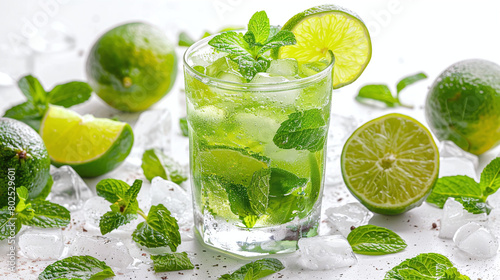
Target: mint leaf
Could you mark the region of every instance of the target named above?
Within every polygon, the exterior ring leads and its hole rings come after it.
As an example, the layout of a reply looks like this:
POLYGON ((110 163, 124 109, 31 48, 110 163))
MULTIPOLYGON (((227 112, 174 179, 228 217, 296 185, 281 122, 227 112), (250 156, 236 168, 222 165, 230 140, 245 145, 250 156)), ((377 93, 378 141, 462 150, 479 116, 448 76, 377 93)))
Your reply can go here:
POLYGON ((83 103, 89 99, 92 93, 92 89, 87 83, 75 81, 55 86, 47 95, 48 101, 51 104, 62 106, 67 108, 77 104, 83 103))
POLYGON ((479 185, 482 191, 483 196, 486 197, 496 192, 500 187, 500 157, 497 157, 490 162, 484 169, 481 174, 480 182, 479 185))
POLYGON ((34 212, 34 215, 32 219, 21 222, 26 225, 39 227, 44 228, 51 228, 62 227, 67 226, 70 222, 71 218, 70 213, 66 208, 58 204, 53 203, 48 201, 40 200, 31 200, 31 206, 34 212))
POLYGON ((260 43, 263 44, 268 38, 270 31, 270 26, 269 19, 265 11, 261 11, 254 13, 254 14, 251 18, 248 25, 248 31, 252 33, 255 39, 256 43, 260 43))
POLYGON ((17 234, 23 225, 16 219, 15 209, 12 206, 9 210, 9 206, 4 206, 0 211, 0 241, 6 239, 10 236, 11 236, 11 231, 14 230, 15 234, 17 234))
POLYGON ((419 73, 409 76, 406 77, 399 81, 397 85, 397 94, 399 97, 399 93, 405 88, 409 85, 410 85, 416 82, 427 78, 427 75, 424 73, 419 73))
MULTIPOLYGON (((450 279, 449 277, 450 273, 458 274, 458 271, 452 270, 453 266, 450 260, 441 254, 431 253, 425 253, 404 261, 386 273, 384 280, 395 280, 418 279, 450 279)), ((464 279, 471 280, 466 276, 460 276, 464 279)))
POLYGON ((195 43, 195 40, 190 37, 186 32, 181 32, 178 37, 178 46, 181 46, 188 47, 195 43))
POLYGON ((443 280, 469 280, 471 279, 467 276, 463 275, 462 274, 458 272, 457 268, 453 267, 448 269, 447 269, 444 274, 443 280))
POLYGON ((457 175, 459 176, 450 176, 439 178, 431 193, 427 198, 426 201, 442 209, 446 201, 449 197, 460 198, 465 197, 469 197, 478 199, 484 201, 481 189, 478 183, 471 178, 467 176, 457 175))
POLYGON ((292 45, 296 44, 296 40, 294 34, 290 31, 285 30, 281 30, 274 36, 268 40, 265 44, 257 53, 262 54, 269 50, 270 50, 284 46, 288 45, 292 45))
POLYGON ((44 271, 38 276, 39 280, 68 279, 81 280, 98 280, 107 278, 115 275, 111 268, 104 262, 90 256, 73 256, 57 261, 46 267, 44 271))
POLYGON ((162 151, 158 149, 151 149, 144 152, 142 159, 142 168, 145 176, 150 182, 153 178, 158 176, 162 178, 173 182, 179 184, 187 180, 187 175, 182 166, 166 155, 162 151))
POLYGON ((291 221, 305 208, 304 195, 289 195, 282 197, 277 197, 269 196, 268 209, 267 211, 273 224, 283 224, 291 221))
POLYGON ((172 217, 170 212, 166 207, 161 204, 154 206, 152 206, 148 214, 146 222, 141 222, 134 231, 132 235, 134 241, 148 248, 152 248, 169 246, 171 250, 175 252, 178 246, 181 242, 178 224, 176 219, 172 217))
POLYGON ((48 104, 47 98, 47 94, 43 87, 40 83, 39 80, 31 75, 23 77, 18 81, 18 86, 22 92, 27 98, 29 103, 36 104, 48 104))
POLYGON ((268 202, 270 184, 271 172, 270 168, 262 168, 262 169, 255 171, 253 175, 249 186, 247 190, 249 198, 251 209, 258 215, 262 215, 266 213, 268 202))
POLYGON ((29 194, 27 189, 23 186, 16 188, 17 198, 18 198, 16 208, 15 206, 16 217, 15 215, 16 221, 19 221, 19 223, 24 224, 31 220, 34 216, 34 211, 32 208, 31 203, 28 203, 27 201, 29 194))
POLYGON ((369 255, 381 255, 395 253, 404 250, 407 246, 404 240, 398 235, 389 229, 372 225, 365 225, 356 228, 349 233, 347 239, 352 248, 355 253, 369 255))
POLYGON ((234 214, 239 216, 243 223, 247 228, 252 228, 255 224, 258 218, 256 213, 253 211, 248 194, 247 189, 244 185, 228 183, 226 189, 231 210, 234 214))
POLYGON ((179 123, 182 134, 182 135, 187 137, 189 136, 188 132, 189 133, 188 125, 186 117, 184 117, 179 119, 179 123))
POLYGON ((270 196, 286 196, 291 194, 305 187, 309 180, 305 178, 301 178, 290 172, 279 168, 271 168, 270 186, 270 190, 269 192, 270 196))
POLYGON ((474 214, 478 214, 485 213, 489 215, 492 209, 490 205, 486 202, 485 202, 481 199, 471 197, 467 197, 465 196, 463 197, 458 197, 454 198, 455 200, 456 201, 461 203, 465 210, 469 212, 474 214))
POLYGON ((155 272, 177 271, 182 270, 187 270, 195 268, 188 256, 186 252, 182 252, 180 253, 169 253, 161 255, 152 255, 150 256, 153 261, 153 267, 155 272))
POLYGON ((372 85, 368 85, 364 86, 359 90, 358 94, 355 98, 357 101, 362 103, 369 99, 370 100, 374 100, 379 101, 385 103, 389 107, 395 107, 396 105, 400 105, 399 99, 393 97, 391 92, 387 85, 379 84, 372 85))
POLYGON ((125 182, 120 180, 114 179, 104 179, 99 182, 96 186, 96 191, 98 196, 100 196, 104 198, 111 203, 114 203, 118 201, 126 198, 126 193, 130 186, 125 182))
POLYGON ((18 120, 28 125, 38 132, 40 128, 40 125, 45 113, 48 108, 48 104, 40 104, 35 106, 32 102, 27 101, 27 102, 17 105, 9 109, 5 112, 4 117, 6 117, 18 120))
POLYGON ((257 60, 250 56, 240 56, 240 57, 233 59, 238 63, 239 67, 239 71, 246 80, 248 81, 252 80, 252 79, 257 73, 266 71, 270 64, 270 61, 263 57, 258 58, 257 60))
POLYGON ((137 214, 123 214, 119 212, 111 211, 107 211, 100 219, 99 226, 101 234, 104 235, 120 227, 121 226, 126 224, 137 218, 137 214))
POLYGON ((249 45, 244 39, 242 34, 232 31, 222 33, 216 36, 209 41, 208 44, 213 47, 219 51, 226 52, 235 57, 242 56, 251 56, 248 50, 249 49, 249 45))
POLYGON ((325 143, 327 134, 327 125, 321 110, 317 109, 311 109, 306 111, 293 113, 289 115, 288 119, 281 124, 272 141, 280 148, 285 149, 307 150, 314 152, 322 149, 325 143))
POLYGON ((267 276, 275 273, 284 269, 284 265, 277 259, 273 258, 265 258, 248 263, 241 267, 237 270, 230 274, 226 274, 222 275, 219 279, 235 280, 244 280, 248 279, 253 280, 260 279, 267 276), (246 277, 248 273, 252 277, 246 277))

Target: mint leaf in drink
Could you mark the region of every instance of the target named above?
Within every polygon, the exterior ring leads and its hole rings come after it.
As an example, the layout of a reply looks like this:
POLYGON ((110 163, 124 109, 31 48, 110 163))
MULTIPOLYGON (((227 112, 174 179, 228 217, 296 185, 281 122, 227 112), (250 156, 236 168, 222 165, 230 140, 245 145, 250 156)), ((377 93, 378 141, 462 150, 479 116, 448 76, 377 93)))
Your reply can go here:
POLYGON ((146 218, 146 222, 141 222, 134 231, 132 235, 134 241, 148 248, 154 248, 168 246, 174 253, 181 242, 179 230, 179 227, 175 218, 171 216, 171 212, 167 208, 161 204, 160 205, 152 206, 146 218))
POLYGON ((289 195, 282 197, 276 197, 270 196, 269 198, 268 207, 267 211, 272 223, 277 224, 283 224, 292 221, 300 212, 304 210, 305 204, 305 200, 303 195, 289 195))
POLYGON ((277 259, 273 258, 263 258, 246 264, 230 274, 226 274, 222 275, 219 279, 233 280, 244 280, 248 279, 253 280, 260 279, 267 276, 275 273, 284 269, 284 265, 277 259), (249 275, 249 277, 246 276, 249 275))
POLYGON ((180 128, 183 136, 187 137, 189 136, 188 134, 189 132, 188 125, 186 117, 182 117, 184 118, 180 118, 179 121, 180 128))
POLYGON ((478 183, 471 178, 467 176, 458 175, 456 176, 448 176, 439 178, 431 193, 427 198, 426 201, 442 209, 446 201, 450 197, 458 198, 467 197, 475 198, 483 200, 483 197, 481 189, 478 183))
POLYGON ((269 50, 275 49, 283 46, 292 45, 296 44, 296 38, 292 31, 282 30, 275 35, 266 42, 264 46, 257 52, 260 54, 262 54, 269 50))
POLYGON ((320 109, 311 109, 306 111, 293 113, 289 115, 288 119, 282 122, 275 135, 272 141, 280 148, 285 149, 308 150, 312 152, 321 150, 324 146, 327 134, 327 125, 322 112, 320 109))
POLYGON ((470 280, 470 278, 459 273, 453 266, 450 260, 446 257, 440 254, 432 253, 424 253, 410 259, 405 260, 400 264, 396 266, 386 273, 384 280, 394 280, 417 279, 439 279, 443 280, 448 279, 459 279, 470 280), (450 276, 455 276, 461 278, 450 278, 450 276))
POLYGON ((90 256, 73 256, 57 261, 46 267, 44 271, 38 276, 38 280, 51 280, 55 279, 78 280, 96 280, 109 278, 115 275, 111 268, 104 262, 90 256))
POLYGON ((383 102, 388 107, 395 107, 400 104, 398 99, 393 96, 390 90, 387 85, 381 84, 374 84, 372 85, 368 85, 364 86, 359 90, 358 94, 355 98, 358 102, 362 103, 368 100, 373 100, 383 102))
POLYGON ((142 159, 142 168, 145 176, 150 182, 153 178, 158 176, 162 178, 173 182, 179 184, 187 180, 187 173, 182 166, 166 155, 162 151, 158 149, 151 149, 144 152, 142 159))
POLYGON ((228 183, 226 189, 231 210, 234 214, 239 216, 243 223, 247 228, 252 228, 255 224, 258 218, 257 214, 252 208, 249 196, 246 187, 242 185, 238 184, 228 183))
POLYGON ((399 81, 396 87, 397 89, 397 96, 399 96, 399 94, 403 89, 412 84, 416 82, 427 78, 427 75, 424 73, 416 73, 418 74, 411 75, 404 78, 399 81))
POLYGON ((304 188, 308 182, 308 179, 304 178, 301 178, 290 172, 279 168, 271 168, 270 187, 269 195, 274 196, 286 196, 304 188))
POLYGON ((239 71, 242 75, 248 81, 252 80, 252 79, 256 74, 260 72, 264 72, 269 68, 270 62, 269 60, 263 57, 258 58, 257 60, 250 56, 240 56, 240 57, 233 59, 238 63, 239 67, 239 71))
POLYGON ((490 162, 484 169, 481 174, 480 182, 479 185, 482 191, 484 197, 486 197, 496 192, 500 187, 500 157, 497 157, 490 162))
POLYGON ((407 246, 406 242, 398 235, 389 229, 372 225, 365 225, 356 228, 349 233, 347 239, 352 248, 355 253, 369 255, 381 255, 395 253, 404 250, 407 246))
POLYGON ((270 30, 270 26, 269 19, 265 11, 259 11, 254 14, 251 18, 248 25, 248 33, 252 33, 256 43, 261 44, 265 43, 269 36, 270 30))
POLYGON ((123 214, 119 212, 112 211, 108 211, 100 218, 99 225, 100 231, 102 235, 104 235, 118 228, 123 225, 127 224, 132 221, 132 220, 137 219, 137 214, 123 214))
POLYGON ((23 222, 24 225, 34 226, 42 228, 48 228, 63 227, 67 226, 70 222, 71 218, 69 210, 62 206, 58 204, 47 201, 41 200, 30 200, 31 207, 34 212, 34 214, 32 218, 23 222))
POLYGON ((195 40, 191 37, 185 32, 181 32, 178 37, 178 46, 181 46, 188 47, 195 43, 195 40))
POLYGON ((152 255, 150 256, 153 261, 153 267, 155 272, 177 271, 182 270, 187 270, 195 268, 185 251, 180 253, 169 253, 161 255, 152 255))
POLYGON ((228 53, 232 58, 243 56, 251 56, 249 49, 250 48, 247 42, 243 37, 243 34, 232 31, 222 33, 216 36, 207 43, 214 48, 219 51, 228 53))
POLYGON ((253 175, 249 186, 247 190, 249 198, 251 208, 256 215, 261 215, 265 214, 267 209, 270 185, 271 169, 267 168, 262 168, 262 169, 255 171, 253 175))
POLYGON ((55 105, 62 106, 68 108, 74 105, 82 103, 86 101, 90 98, 92 92, 92 88, 88 84, 84 82, 73 81, 68 83, 62 84, 56 86, 47 94, 48 102, 55 105))

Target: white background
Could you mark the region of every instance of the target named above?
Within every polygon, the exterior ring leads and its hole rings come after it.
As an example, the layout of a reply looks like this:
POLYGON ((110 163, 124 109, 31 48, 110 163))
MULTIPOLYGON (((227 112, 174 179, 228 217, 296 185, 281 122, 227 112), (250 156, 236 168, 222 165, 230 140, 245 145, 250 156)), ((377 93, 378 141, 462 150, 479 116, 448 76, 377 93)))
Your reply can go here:
MULTIPOLYGON (((334 103, 332 109, 335 114, 354 117, 362 122, 390 112, 400 112, 414 117, 425 124, 423 106, 427 90, 439 73, 452 64, 463 59, 481 58, 500 63, 500 42, 499 38, 500 16, 500 1, 345 1, 334 2, 358 13, 368 26, 372 36, 373 55, 370 63, 358 81, 334 93, 334 103), (369 83, 387 83, 393 90, 399 78, 421 71, 425 72, 429 78, 405 90, 402 94, 403 102, 415 105, 415 109, 378 109, 355 103, 354 96, 362 85, 369 83)), ((54 21, 64 24, 76 39, 76 48, 70 52, 34 56, 34 68, 31 72, 41 80, 43 85, 49 89, 56 84, 72 80, 85 80, 84 63, 90 48, 99 35, 114 26, 131 21, 144 21, 160 26, 175 43, 179 31, 186 31, 195 38, 202 35, 205 30, 215 31, 226 25, 244 26, 255 11, 265 9, 273 24, 283 24, 293 15, 307 8, 329 2, 321 1, 252 1, 230 0, 190 1, 142 1, 120 0, 106 1, 86 0, 20 1, 0 0, 0 44, 27 38, 54 21)), ((385 272, 405 259, 427 252, 441 253, 450 258, 460 271, 474 279, 500 279, 500 257, 485 260, 469 258, 454 247, 452 241, 439 239, 437 230, 430 229, 433 222, 439 223, 442 211, 425 205, 402 215, 394 217, 375 215, 370 223, 391 228, 403 237, 409 245, 405 251, 396 254, 376 257, 358 255, 358 264, 350 268, 321 272, 300 271, 289 267, 280 273, 269 277, 269 279, 339 279, 383 279, 385 272)), ((172 279, 212 279, 237 268, 246 262, 204 251, 195 241, 183 243, 181 250, 197 253, 194 262, 201 265, 199 270, 169 273, 155 274, 145 264, 138 270, 119 275, 115 279, 172 279)), ((81 113, 91 113, 101 117, 119 116, 123 120, 135 122, 139 114, 123 114, 109 107, 93 95, 91 101, 73 108, 81 113)), ((169 95, 157 104, 154 108, 169 108, 173 116, 173 133, 178 134, 177 121, 183 110, 179 104, 183 85, 182 72, 179 73, 175 87, 169 95)), ((7 273, 3 260, 0 269, 0 279, 35 279, 38 274, 49 262, 38 262, 20 258, 20 272, 15 275, 7 273)), ((24 101, 24 96, 14 87, 0 89, 0 113, 14 105, 24 101)), ((324 208, 354 200, 341 185, 338 189, 327 186, 326 192, 335 197, 328 200, 324 208), (340 202, 336 201, 336 197, 344 199, 340 202)), ((500 216, 496 210, 490 220, 490 225, 496 235, 500 236, 500 216)), ((500 152, 498 148, 481 156, 479 170, 500 152)), ((20 68, 21 61, 5 62, 5 54, 0 54, 0 68, 20 68)), ((493 207, 500 207, 500 193, 489 198, 493 207)), ((173 147, 185 147, 185 143, 178 143, 182 138, 174 136, 173 147)), ((97 180, 87 180, 89 186, 94 187, 97 180)), ((178 158, 179 161, 186 162, 188 158, 178 158)), ((182 54, 183 48, 177 51, 182 54)))

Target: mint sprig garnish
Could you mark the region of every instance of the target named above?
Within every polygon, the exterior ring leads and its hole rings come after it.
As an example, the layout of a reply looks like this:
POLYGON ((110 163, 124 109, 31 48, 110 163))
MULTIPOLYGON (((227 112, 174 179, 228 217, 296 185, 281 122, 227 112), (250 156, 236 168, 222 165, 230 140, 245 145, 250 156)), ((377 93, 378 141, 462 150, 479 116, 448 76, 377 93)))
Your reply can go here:
POLYGON ((347 237, 347 239, 353 250, 356 254, 375 255, 381 255, 395 253, 404 250, 407 246, 406 242, 398 235, 389 229, 372 225, 365 225, 356 228, 351 231, 347 237))
POLYGON ((45 270, 37 277, 40 280, 64 279, 69 280, 92 280, 105 279, 116 275, 111 268, 104 262, 90 256, 73 256, 55 262, 45 268, 45 270))
POLYGON ((387 272, 383 280, 394 280, 417 279, 458 280, 470 280, 470 278, 459 273, 448 258, 440 254, 434 253, 425 253, 404 261, 387 272))
POLYGON ((4 240, 10 236, 12 229, 16 234, 19 232, 23 225, 33 226, 43 228, 54 228, 67 226, 69 223, 71 218, 68 210, 62 206, 39 198, 32 200, 28 199, 28 190, 23 186, 16 188, 17 202, 15 207, 4 206, 0 211, 0 240, 4 240))
POLYGON ((500 187, 500 157, 497 157, 486 166, 482 172, 479 184, 473 179, 467 176, 460 175, 454 176, 448 176, 439 178, 435 186, 426 201, 442 209, 444 205, 449 197, 452 197, 463 205, 466 210, 474 214, 485 213, 489 214, 491 210, 490 206, 487 203, 488 196, 496 192, 500 187))
POLYGON ((84 82, 71 82, 55 86, 53 89, 47 92, 38 80, 38 79, 30 75, 28 75, 20 79, 18 83, 19 88, 26 97, 27 101, 21 104, 15 106, 7 110, 4 116, 21 121, 29 125, 37 131, 39 131, 41 122, 50 104, 62 106, 67 108, 84 102, 90 98, 92 90, 88 84, 84 82))
POLYGON ((226 274, 222 275, 219 279, 234 280, 257 280, 282 270, 286 267, 277 259, 273 258, 263 258, 250 263, 248 263, 241 267, 237 270, 230 274, 226 274))
POLYGON ((195 268, 194 267, 186 252, 182 252, 178 253, 169 253, 161 255, 151 255, 150 257, 153 261, 153 267, 155 272, 163 272, 172 271, 187 270, 195 268))
POLYGON ((268 51, 284 46, 296 44, 296 40, 294 35, 291 31, 281 30, 276 33, 276 29, 271 27, 269 20, 265 11, 259 11, 252 16, 248 24, 247 32, 243 34, 231 31, 220 34, 211 39, 208 44, 219 51, 228 53, 228 57, 232 60, 237 63, 239 67, 239 71, 248 82, 259 72, 264 72, 269 68, 270 60, 262 55, 268 51))
POLYGON ((151 149, 144 152, 142 159, 142 168, 145 176, 150 182, 153 178, 158 176, 162 178, 173 182, 179 184, 187 180, 187 173, 180 164, 176 162, 171 158, 158 149, 151 149))
POLYGON ((413 75, 406 77, 399 81, 396 87, 397 89, 396 95, 394 96, 388 86, 384 84, 375 84, 363 86, 359 91, 357 96, 355 98, 358 102, 362 103, 366 103, 367 100, 375 101, 384 103, 388 107, 395 107, 400 106, 410 108, 414 106, 402 104, 399 97, 401 91, 408 86, 416 82, 427 78, 426 74, 422 73, 418 73, 413 75))
POLYGON ((148 248, 155 248, 168 246, 174 253, 181 242, 181 239, 179 231, 179 227, 175 218, 171 216, 170 212, 164 205, 160 204, 155 206, 152 206, 147 216, 145 222, 141 222, 134 231, 132 235, 134 241, 148 248))

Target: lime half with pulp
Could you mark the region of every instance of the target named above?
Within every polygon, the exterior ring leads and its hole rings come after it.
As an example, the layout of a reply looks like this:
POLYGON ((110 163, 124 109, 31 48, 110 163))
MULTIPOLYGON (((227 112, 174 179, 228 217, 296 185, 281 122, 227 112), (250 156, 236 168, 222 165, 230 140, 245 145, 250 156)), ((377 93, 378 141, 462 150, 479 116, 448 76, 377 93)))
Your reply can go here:
POLYGON ((307 10, 298 14, 293 17, 284 25, 282 29, 292 31, 295 35, 297 42, 295 45, 280 47, 278 57, 281 58, 294 58, 300 62, 316 62, 326 58, 329 59, 328 51, 330 50, 334 53, 335 59, 335 63, 333 73, 333 88, 340 88, 355 81, 363 72, 371 58, 372 49, 370 36, 367 27, 360 18, 353 12, 335 5, 321 5, 307 10))
POLYGON ((438 177, 439 169, 439 154, 435 143, 429 131, 419 122, 407 116, 399 114, 389 114, 367 122, 357 129, 345 143, 341 157, 341 170, 346 185, 350 192, 364 205, 372 211, 380 214, 393 215, 402 213, 420 205, 431 191, 438 177))

